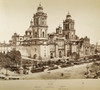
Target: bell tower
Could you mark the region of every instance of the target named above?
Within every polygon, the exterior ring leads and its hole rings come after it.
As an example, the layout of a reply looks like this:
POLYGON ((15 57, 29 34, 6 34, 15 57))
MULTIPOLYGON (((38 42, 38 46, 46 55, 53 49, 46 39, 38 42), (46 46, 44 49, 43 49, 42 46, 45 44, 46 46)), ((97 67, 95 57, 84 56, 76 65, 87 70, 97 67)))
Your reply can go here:
POLYGON ((71 16, 69 12, 68 13, 65 20, 63 22, 63 34, 67 40, 68 39, 73 40, 75 37, 75 33, 74 24, 74 20, 71 19, 71 16))
POLYGON ((40 38, 44 39, 47 38, 47 28, 48 30, 47 21, 47 14, 43 12, 43 8, 40 3, 39 6, 38 6, 36 14, 34 14, 33 19, 34 23, 33 28, 33 38, 39 38, 40 40, 40 38))

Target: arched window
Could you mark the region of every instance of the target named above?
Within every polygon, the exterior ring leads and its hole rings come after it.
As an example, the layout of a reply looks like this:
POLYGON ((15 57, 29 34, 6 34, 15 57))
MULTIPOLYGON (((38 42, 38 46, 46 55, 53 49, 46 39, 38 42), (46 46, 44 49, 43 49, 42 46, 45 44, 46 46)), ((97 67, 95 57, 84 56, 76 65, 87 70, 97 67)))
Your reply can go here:
POLYGON ((5 51, 2 52, 5 54, 5 51))
POLYGON ((31 36, 31 31, 30 34, 31 36))
POLYGON ((53 58, 53 53, 51 53, 50 58, 53 58))
POLYGON ((66 39, 68 39, 68 35, 66 35, 66 39))
POLYGON ((35 37, 37 37, 37 32, 35 32, 35 37))
POLYGON ((69 28, 69 24, 66 24, 66 28, 68 31, 69 28))
POLYGON ((42 32, 43 36, 44 38, 44 32, 42 32))

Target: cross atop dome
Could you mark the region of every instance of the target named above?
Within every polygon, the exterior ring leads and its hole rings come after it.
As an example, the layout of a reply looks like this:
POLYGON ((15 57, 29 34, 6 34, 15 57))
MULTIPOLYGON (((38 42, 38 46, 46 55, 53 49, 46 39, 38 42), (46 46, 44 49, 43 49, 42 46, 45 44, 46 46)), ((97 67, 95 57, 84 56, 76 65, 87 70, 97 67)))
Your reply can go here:
POLYGON ((40 1, 39 6, 41 6, 41 2, 40 1))
POLYGON ((70 15, 69 11, 68 10, 68 15, 70 15))

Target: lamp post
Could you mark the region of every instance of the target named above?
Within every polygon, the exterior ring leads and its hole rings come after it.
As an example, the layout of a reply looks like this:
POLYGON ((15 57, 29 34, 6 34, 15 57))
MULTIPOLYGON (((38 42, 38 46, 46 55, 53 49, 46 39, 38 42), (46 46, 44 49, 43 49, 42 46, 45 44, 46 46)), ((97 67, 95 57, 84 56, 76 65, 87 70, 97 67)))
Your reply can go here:
POLYGON ((86 66, 87 70, 87 77, 89 77, 90 76, 89 65, 86 66))
POLYGON ((22 64, 22 60, 21 58, 20 65, 20 74, 23 74, 23 69, 22 64))

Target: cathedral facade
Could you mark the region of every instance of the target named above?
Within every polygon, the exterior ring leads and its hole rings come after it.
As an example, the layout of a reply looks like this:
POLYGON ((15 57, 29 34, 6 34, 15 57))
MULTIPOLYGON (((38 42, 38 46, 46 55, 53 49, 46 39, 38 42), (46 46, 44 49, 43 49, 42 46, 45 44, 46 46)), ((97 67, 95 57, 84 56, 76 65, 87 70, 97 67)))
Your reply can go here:
POLYGON ((76 55, 83 57, 91 54, 91 50, 90 39, 88 37, 80 38, 75 34, 75 30, 74 26, 75 22, 74 21, 71 17, 70 13, 69 12, 66 16, 66 18, 63 22, 63 27, 59 26, 56 28, 56 32, 54 33, 48 34, 47 15, 48 14, 44 13, 43 8, 40 3, 38 9, 37 7, 37 11, 33 16, 33 20, 30 21, 30 25, 28 29, 25 31, 25 35, 21 36, 16 33, 12 36, 12 41, 11 39, 10 43, 12 46, 12 48, 16 48, 15 49, 20 51, 22 56, 28 57, 39 60, 47 60, 55 58, 61 58, 66 57, 64 58, 72 57, 76 55))

